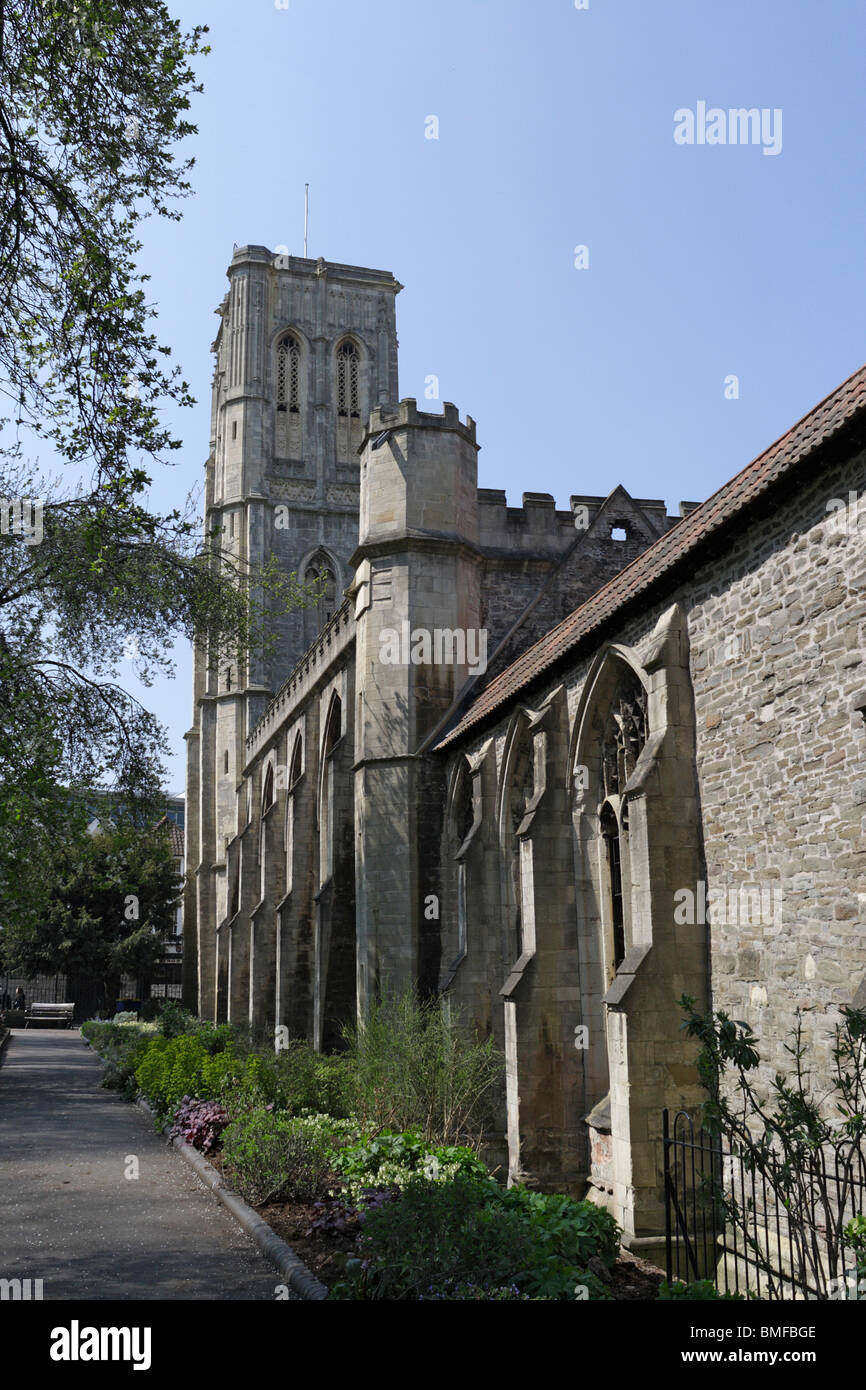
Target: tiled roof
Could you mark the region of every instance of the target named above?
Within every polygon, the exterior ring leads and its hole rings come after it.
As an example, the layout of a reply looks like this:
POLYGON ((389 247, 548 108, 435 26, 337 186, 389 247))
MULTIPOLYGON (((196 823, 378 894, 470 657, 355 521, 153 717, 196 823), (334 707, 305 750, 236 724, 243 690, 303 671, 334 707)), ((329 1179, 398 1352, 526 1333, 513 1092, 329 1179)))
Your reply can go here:
POLYGON ((164 828, 168 830, 170 843, 174 857, 184 858, 185 850, 184 830, 165 815, 157 824, 155 828, 164 828))
POLYGON ((557 663, 580 642, 605 624, 620 610, 681 568, 686 560, 696 564, 698 552, 820 446, 826 443, 866 408, 866 368, 865 364, 762 454, 659 539, 601 589, 520 656, 471 702, 450 730, 434 746, 440 750, 483 721, 557 663))

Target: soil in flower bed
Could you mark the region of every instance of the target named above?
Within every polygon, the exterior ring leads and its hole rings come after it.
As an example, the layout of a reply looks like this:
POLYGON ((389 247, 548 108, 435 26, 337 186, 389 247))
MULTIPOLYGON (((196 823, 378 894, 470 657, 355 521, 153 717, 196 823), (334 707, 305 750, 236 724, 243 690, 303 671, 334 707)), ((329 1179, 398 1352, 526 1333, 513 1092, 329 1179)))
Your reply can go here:
MULTIPOLYGON (((272 1203, 255 1207, 257 1212, 279 1236, 288 1243, 310 1271, 327 1287, 341 1279, 345 1257, 354 1252, 355 1243, 361 1228, 357 1218, 347 1217, 344 1230, 335 1229, 332 1221, 326 1233, 314 1228, 313 1224, 322 1214, 322 1203, 272 1203)), ((656 1301, 659 1286, 665 1277, 663 1270, 623 1249, 609 1274, 608 1286, 614 1301, 656 1301)), ((209 1155, 209 1161, 220 1169, 220 1155, 209 1155)))

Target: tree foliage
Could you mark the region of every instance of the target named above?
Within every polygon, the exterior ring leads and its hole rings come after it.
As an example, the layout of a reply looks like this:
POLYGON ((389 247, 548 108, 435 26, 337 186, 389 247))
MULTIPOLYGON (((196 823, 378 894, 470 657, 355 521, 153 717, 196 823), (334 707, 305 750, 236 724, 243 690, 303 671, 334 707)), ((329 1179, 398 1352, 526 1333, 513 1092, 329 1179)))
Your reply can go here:
POLYGON ((178 636, 193 640, 215 665, 229 651, 239 666, 264 646, 268 615, 304 603, 314 590, 270 565, 256 571, 214 531, 201 535, 195 499, 165 514, 150 510, 146 494, 155 468, 173 462, 180 444, 167 423, 171 410, 193 404, 187 384, 154 331, 155 313, 139 263, 139 223, 151 214, 178 219, 177 202, 190 193, 191 158, 180 158, 179 147, 196 132, 188 117, 192 96, 202 90, 193 65, 207 50, 201 25, 185 34, 159 0, 0 0, 0 398, 7 402, 0 425, 0 922, 39 914, 40 861, 71 814, 68 792, 109 783, 143 805, 156 803, 167 745, 159 723, 122 687, 121 662, 146 684, 172 669, 170 650, 178 636), (26 844, 32 845, 33 872, 15 873, 26 844), (49 458, 41 463, 24 454, 31 446, 49 458))
POLYGON ((39 921, 23 930, 12 926, 5 939, 9 962, 28 978, 43 973, 64 973, 70 981, 96 983, 102 1008, 112 1008, 122 973, 147 981, 173 932, 181 884, 164 827, 158 826, 143 831, 128 818, 93 835, 59 841, 46 865, 46 898, 39 921))

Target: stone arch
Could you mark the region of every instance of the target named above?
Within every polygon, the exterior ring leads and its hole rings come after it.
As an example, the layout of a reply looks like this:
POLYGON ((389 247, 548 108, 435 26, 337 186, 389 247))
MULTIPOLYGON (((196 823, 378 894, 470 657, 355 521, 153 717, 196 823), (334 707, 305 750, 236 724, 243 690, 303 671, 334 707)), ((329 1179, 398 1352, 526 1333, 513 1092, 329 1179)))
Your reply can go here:
POLYGON ((292 739, 290 732, 287 748, 288 754, 286 784, 287 789, 283 839, 286 858, 286 893, 291 892, 293 884, 293 863, 295 807, 295 791, 304 770, 304 742, 302 729, 297 728, 292 739))
POLYGON ((632 650, 610 643, 598 653, 588 673, 574 722, 570 755, 572 820, 574 828, 574 867, 581 988, 581 1023, 586 1029, 587 1044, 583 1054, 586 1105, 589 1112, 605 1102, 610 1086, 604 998, 625 956, 629 942, 630 926, 627 922, 631 893, 631 859, 624 851, 623 818, 629 819, 624 786, 614 786, 613 768, 605 763, 606 739, 619 690, 633 690, 637 683, 645 693, 648 679, 632 650), (620 902, 616 904, 615 879, 618 873, 620 902))
POLYGON ((505 908, 505 951, 507 960, 518 960, 523 953, 526 918, 524 899, 524 876, 521 871, 521 836, 529 810, 536 797, 536 763, 532 732, 532 714, 522 706, 513 715, 506 739, 502 772, 497 799, 496 821, 502 856, 503 878, 502 900, 505 908))
POLYGON ((510 970, 500 991, 504 1015, 509 1173, 512 1182, 529 1175, 541 1183, 558 1173, 576 1191, 585 1179, 584 1149, 579 1122, 583 1096, 581 1069, 573 1046, 579 966, 572 905, 568 888, 572 858, 568 811, 567 761, 569 747, 566 690, 559 685, 534 710, 524 707, 515 711, 506 739, 498 797, 497 817, 506 937, 505 954, 510 970))
POLYGON ((259 901, 263 902, 268 894, 269 845, 268 847, 269 827, 268 813, 275 803, 275 791, 276 751, 271 750, 262 766, 261 775, 261 790, 258 835, 258 857, 260 872, 260 886, 259 901))
POLYGON ((334 791, 334 766, 331 754, 342 735, 342 698, 336 689, 331 696, 323 729, 321 745, 318 804, 319 811, 318 818, 320 834, 320 880, 323 884, 332 876, 334 859, 334 834, 333 813, 334 791))
POLYGON ((490 746, 489 739, 480 757, 471 757, 464 752, 459 753, 450 768, 447 786, 443 855, 446 871, 446 890, 449 900, 443 915, 446 923, 453 924, 443 930, 443 942, 445 949, 446 972, 441 986, 444 991, 450 987, 460 966, 466 958, 468 949, 470 912, 469 893, 470 862, 473 845, 481 828, 482 812, 482 779, 480 769, 484 754, 490 746))
POLYGON ((311 645, 338 607, 343 584, 341 566, 332 551, 320 544, 306 554, 298 568, 298 576, 305 586, 315 585, 317 595, 303 610, 305 648, 311 645))

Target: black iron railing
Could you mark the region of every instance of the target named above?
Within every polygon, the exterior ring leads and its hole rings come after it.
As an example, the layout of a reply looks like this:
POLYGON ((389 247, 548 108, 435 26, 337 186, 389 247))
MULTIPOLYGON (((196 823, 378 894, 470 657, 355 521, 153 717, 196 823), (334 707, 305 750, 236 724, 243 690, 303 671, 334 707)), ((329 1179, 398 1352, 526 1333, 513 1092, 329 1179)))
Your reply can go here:
POLYGON ((720 1291, 742 1292, 765 1300, 866 1298, 866 1280, 858 1280, 855 1254, 843 1235, 846 1223, 866 1210, 866 1155, 861 1145, 843 1143, 830 1152, 809 1152, 792 1163, 791 1154, 764 1153, 756 1163, 745 1154, 732 1152, 722 1140, 701 1130, 685 1111, 673 1115, 663 1112, 666 1249, 667 1278, 688 1281, 710 1279, 720 1291))

